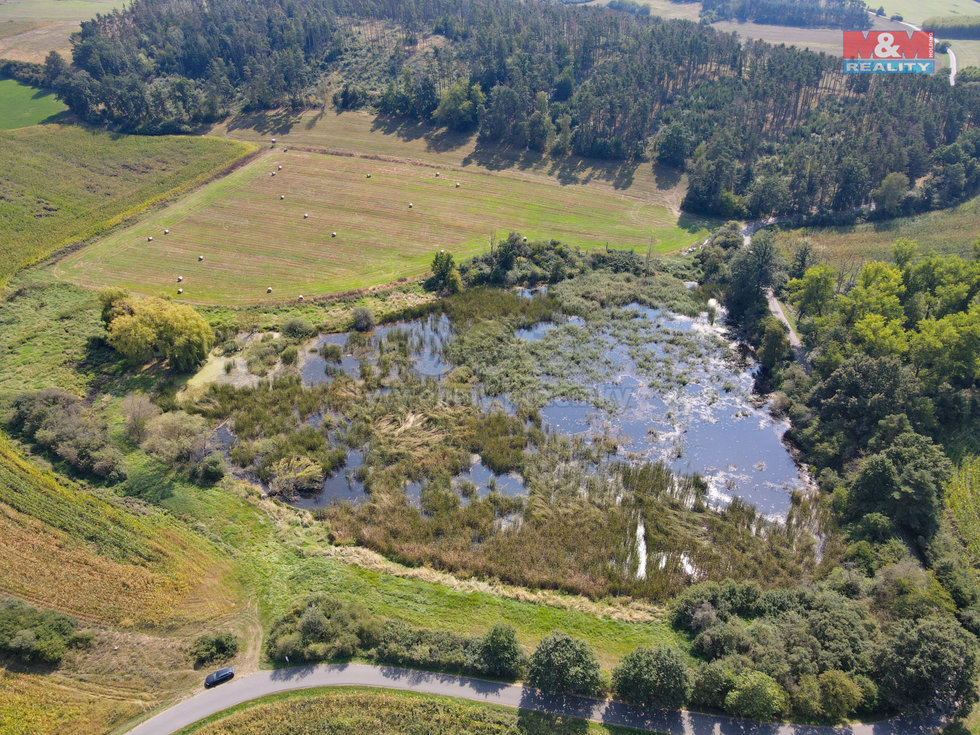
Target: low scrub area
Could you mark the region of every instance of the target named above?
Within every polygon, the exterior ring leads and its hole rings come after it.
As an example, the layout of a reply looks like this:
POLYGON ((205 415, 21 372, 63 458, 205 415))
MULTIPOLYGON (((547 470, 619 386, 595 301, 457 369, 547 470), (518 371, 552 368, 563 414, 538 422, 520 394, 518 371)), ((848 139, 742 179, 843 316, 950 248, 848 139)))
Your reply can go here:
POLYGON ((419 628, 371 614, 362 605, 319 595, 297 605, 273 624, 266 641, 266 654, 272 662, 297 661, 313 662, 334 659, 346 659, 360 655, 380 662, 454 672, 514 679, 520 675, 525 665, 525 656, 517 641, 515 629, 506 625, 497 625, 482 637, 468 637, 445 631, 419 628))

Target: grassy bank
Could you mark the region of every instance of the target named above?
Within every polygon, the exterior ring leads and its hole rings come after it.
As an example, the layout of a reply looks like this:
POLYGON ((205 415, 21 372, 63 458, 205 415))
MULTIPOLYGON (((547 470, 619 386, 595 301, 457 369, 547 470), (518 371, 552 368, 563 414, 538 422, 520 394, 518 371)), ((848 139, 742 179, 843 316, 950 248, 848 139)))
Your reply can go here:
POLYGON ((517 735, 627 735, 635 730, 490 705, 467 702, 446 697, 426 696, 397 691, 344 688, 299 692, 273 696, 238 706, 182 730, 179 735, 333 735, 369 733, 387 735, 402 733, 417 735, 486 735, 500 733, 517 735))

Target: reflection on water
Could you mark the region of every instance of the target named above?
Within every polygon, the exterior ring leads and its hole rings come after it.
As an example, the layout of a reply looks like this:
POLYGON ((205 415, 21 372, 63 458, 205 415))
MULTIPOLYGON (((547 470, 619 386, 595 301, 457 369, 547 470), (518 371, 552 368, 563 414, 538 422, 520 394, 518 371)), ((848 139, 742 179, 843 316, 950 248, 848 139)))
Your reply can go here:
MULTIPOLYGON (((615 461, 662 461, 680 473, 700 473, 708 482, 710 499, 723 505, 736 495, 756 505, 766 515, 782 514, 788 509, 791 490, 803 488, 804 481, 782 439, 789 423, 774 419, 752 394, 754 365, 737 362, 723 331, 704 315, 696 319, 632 303, 606 318, 586 321, 577 316, 516 331, 516 337, 540 348, 543 381, 550 386, 574 386, 576 399, 551 399, 539 408, 541 420, 548 430, 593 437, 603 434, 616 440, 615 461), (571 356, 581 353, 583 345, 591 345, 598 359, 577 366, 571 356)), ((425 376, 442 376, 452 368, 443 358, 443 348, 453 336, 445 314, 383 326, 354 340, 344 334, 322 335, 300 369, 306 384, 322 383, 339 371, 357 379, 362 359, 375 363, 382 341, 386 350, 406 341, 413 369, 425 376), (325 361, 321 351, 324 345, 335 345, 342 351, 339 363, 325 361)), ((321 494, 296 500, 297 507, 320 507, 336 500, 360 501, 365 497, 364 486, 352 476, 363 463, 363 452, 350 450, 346 467, 326 480, 321 494)), ((478 461, 454 480, 455 488, 472 481, 481 497, 493 486, 508 496, 527 492, 519 475, 496 475, 478 461)), ((484 411, 495 408, 513 414, 518 397, 505 395, 487 397, 477 388, 473 399, 484 411)), ((416 504, 423 486, 414 482, 405 489, 416 504)), ((545 289, 521 290, 529 298, 545 289)))
POLYGON ((312 509, 329 506, 334 502, 346 501, 356 503, 360 502, 367 498, 363 483, 355 477, 356 471, 363 466, 364 454, 361 450, 348 450, 346 464, 323 482, 320 492, 315 494, 302 494, 288 502, 295 507, 305 509, 312 509))

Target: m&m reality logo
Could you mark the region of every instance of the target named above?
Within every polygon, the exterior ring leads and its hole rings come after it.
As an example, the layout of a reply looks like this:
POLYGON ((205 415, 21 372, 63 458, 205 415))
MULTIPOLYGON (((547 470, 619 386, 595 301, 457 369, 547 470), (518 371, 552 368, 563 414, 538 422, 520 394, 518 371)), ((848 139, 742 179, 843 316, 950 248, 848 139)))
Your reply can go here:
POLYGON ((930 74, 935 72, 935 61, 934 36, 932 32, 916 31, 843 31, 843 39, 844 73, 907 73, 930 74))

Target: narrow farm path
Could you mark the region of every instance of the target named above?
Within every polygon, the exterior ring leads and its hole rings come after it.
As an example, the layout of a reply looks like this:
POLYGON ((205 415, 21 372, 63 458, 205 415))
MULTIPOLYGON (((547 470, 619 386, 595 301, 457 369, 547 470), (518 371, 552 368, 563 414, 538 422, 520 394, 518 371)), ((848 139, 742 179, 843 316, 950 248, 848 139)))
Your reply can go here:
POLYGON ((129 735, 170 735, 199 720, 250 700, 286 691, 320 687, 353 686, 385 688, 451 697, 562 716, 574 717, 668 735, 930 735, 942 728, 943 720, 936 714, 921 720, 898 718, 884 722, 835 727, 764 723, 685 711, 655 710, 631 706, 609 700, 545 695, 532 688, 460 676, 365 664, 342 664, 298 667, 259 672, 194 696, 142 723, 130 731, 129 735))

